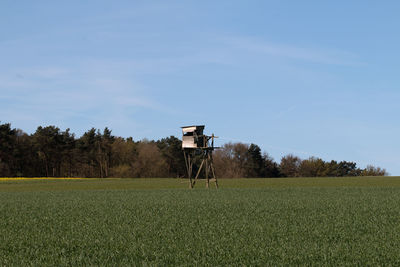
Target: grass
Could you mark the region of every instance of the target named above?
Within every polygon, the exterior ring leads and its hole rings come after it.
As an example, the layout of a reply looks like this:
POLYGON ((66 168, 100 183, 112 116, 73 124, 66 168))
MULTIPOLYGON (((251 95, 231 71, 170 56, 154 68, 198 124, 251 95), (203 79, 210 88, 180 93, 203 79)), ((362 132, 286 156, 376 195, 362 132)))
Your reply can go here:
POLYGON ((188 184, 178 179, 90 179, 68 180, 0 180, 0 265, 161 265, 348 265, 399 265, 400 223, 400 178, 385 177, 367 178, 252 179, 220 180, 221 189, 204 189, 202 184, 193 190, 187 189, 188 184))
MULTIPOLYGON (((121 190, 166 189, 187 189, 189 184, 187 179, 145 178, 137 179, 119 178, 105 178, 101 179, 97 178, 0 178, 0 192, 41 191, 57 191, 80 190, 121 190)), ((252 188, 256 189, 265 188, 286 188, 309 187, 400 187, 400 177, 349 177, 345 178, 287 178, 275 179, 277 178, 265 179, 254 178, 246 179, 218 179, 221 189, 230 188, 252 188)), ((196 185, 196 189, 200 189, 205 187, 205 180, 199 180, 196 185)), ((212 189, 215 187, 213 182, 209 182, 212 189)))

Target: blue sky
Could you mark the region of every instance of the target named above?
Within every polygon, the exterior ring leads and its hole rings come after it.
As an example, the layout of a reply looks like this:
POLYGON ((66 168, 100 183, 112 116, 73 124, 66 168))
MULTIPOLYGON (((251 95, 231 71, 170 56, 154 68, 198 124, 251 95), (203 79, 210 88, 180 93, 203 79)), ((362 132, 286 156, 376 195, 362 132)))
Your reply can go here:
POLYGON ((371 164, 385 168, 393 175, 400 175, 400 126, 398 122, 400 97, 399 54, 400 40, 400 1, 124 1, 5 1, 0 2, 0 120, 32 134, 39 125, 56 125, 62 129, 69 128, 79 136, 92 127, 99 128, 110 127, 117 136, 156 139, 171 135, 180 136, 180 125, 205 124, 207 133, 213 132, 221 137, 219 144, 231 141, 254 142, 278 161, 285 154, 292 153, 304 158, 314 155, 325 159, 356 161, 361 168, 371 164))

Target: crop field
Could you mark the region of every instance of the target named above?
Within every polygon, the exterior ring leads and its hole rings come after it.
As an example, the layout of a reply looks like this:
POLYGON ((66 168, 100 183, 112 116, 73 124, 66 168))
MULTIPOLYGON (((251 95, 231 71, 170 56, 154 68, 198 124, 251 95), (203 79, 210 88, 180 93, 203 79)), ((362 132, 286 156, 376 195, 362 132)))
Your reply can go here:
POLYGON ((262 265, 400 265, 400 177, 376 177, 372 178, 340 178, 252 179, 220 180, 220 189, 204 189, 202 183, 192 190, 188 189, 188 182, 178 179, 0 179, 0 266, 87 265, 191 265, 262 265))

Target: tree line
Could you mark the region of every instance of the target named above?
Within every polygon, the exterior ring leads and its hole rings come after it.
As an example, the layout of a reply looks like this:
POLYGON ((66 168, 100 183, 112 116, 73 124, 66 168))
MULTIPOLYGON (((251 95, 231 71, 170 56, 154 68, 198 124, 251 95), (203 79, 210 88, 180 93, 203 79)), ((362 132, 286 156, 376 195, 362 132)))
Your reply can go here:
POLYGON ((221 150, 217 150, 214 156, 214 160, 219 176, 236 178, 243 177, 334 177, 363 176, 384 176, 388 175, 385 169, 369 165, 364 169, 358 168, 355 162, 342 161, 338 162, 334 160, 328 162, 316 157, 311 157, 307 159, 302 159, 297 156, 290 154, 282 157, 279 164, 272 159, 267 153, 262 153, 260 147, 254 144, 249 145, 241 143, 228 143, 223 146, 221 150))
MULTIPOLYGON (((10 123, 0 124, 0 177, 140 177, 185 177, 186 173, 184 157, 181 148, 181 140, 173 136, 168 137, 157 140, 142 140, 136 141, 131 137, 126 138, 113 136, 111 130, 107 128, 101 131, 93 128, 85 132, 79 139, 68 129, 63 131, 55 126, 38 127, 33 134, 28 134, 19 129, 12 128, 10 123)), ((378 167, 370 166, 364 169, 358 168, 354 162, 334 161, 326 162, 319 158, 313 157, 303 160, 293 155, 288 155, 282 158, 279 164, 272 159, 268 154, 262 152, 259 146, 254 144, 228 143, 214 153, 214 163, 217 176, 223 178, 260 177, 301 177, 382 176, 387 174, 386 170, 378 167)))

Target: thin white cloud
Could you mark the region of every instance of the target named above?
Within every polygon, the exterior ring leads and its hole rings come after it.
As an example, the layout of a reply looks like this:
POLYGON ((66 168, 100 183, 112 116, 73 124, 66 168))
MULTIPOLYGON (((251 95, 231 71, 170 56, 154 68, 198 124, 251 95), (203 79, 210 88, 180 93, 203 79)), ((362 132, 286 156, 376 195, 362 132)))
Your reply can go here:
POLYGON ((70 73, 71 71, 65 68, 57 67, 44 67, 46 68, 42 68, 32 69, 25 72, 29 74, 28 75, 37 77, 38 78, 55 79, 64 77, 70 73))
POLYGON ((1 117, 11 122, 32 122, 38 125, 49 123, 59 125, 59 122, 78 119, 90 123, 95 127, 99 125, 112 125, 116 123, 128 125, 132 125, 134 119, 128 115, 143 109, 161 112, 170 112, 169 108, 164 107, 151 98, 151 93, 146 93, 145 87, 131 79, 119 74, 119 70, 95 72, 90 68, 79 66, 75 68, 60 68, 56 66, 47 66, 28 69, 10 71, 0 77, 0 102, 2 106, 1 117))
POLYGON ((293 105, 282 109, 278 111, 277 112, 273 117, 273 119, 277 120, 281 119, 285 116, 293 112, 297 107, 296 105, 293 105))
POLYGON ((355 54, 345 51, 328 48, 304 47, 296 45, 278 43, 262 41, 255 38, 245 37, 224 37, 220 39, 232 48, 253 53, 279 58, 282 58, 323 64, 334 65, 359 66, 365 64, 360 61, 355 54))

